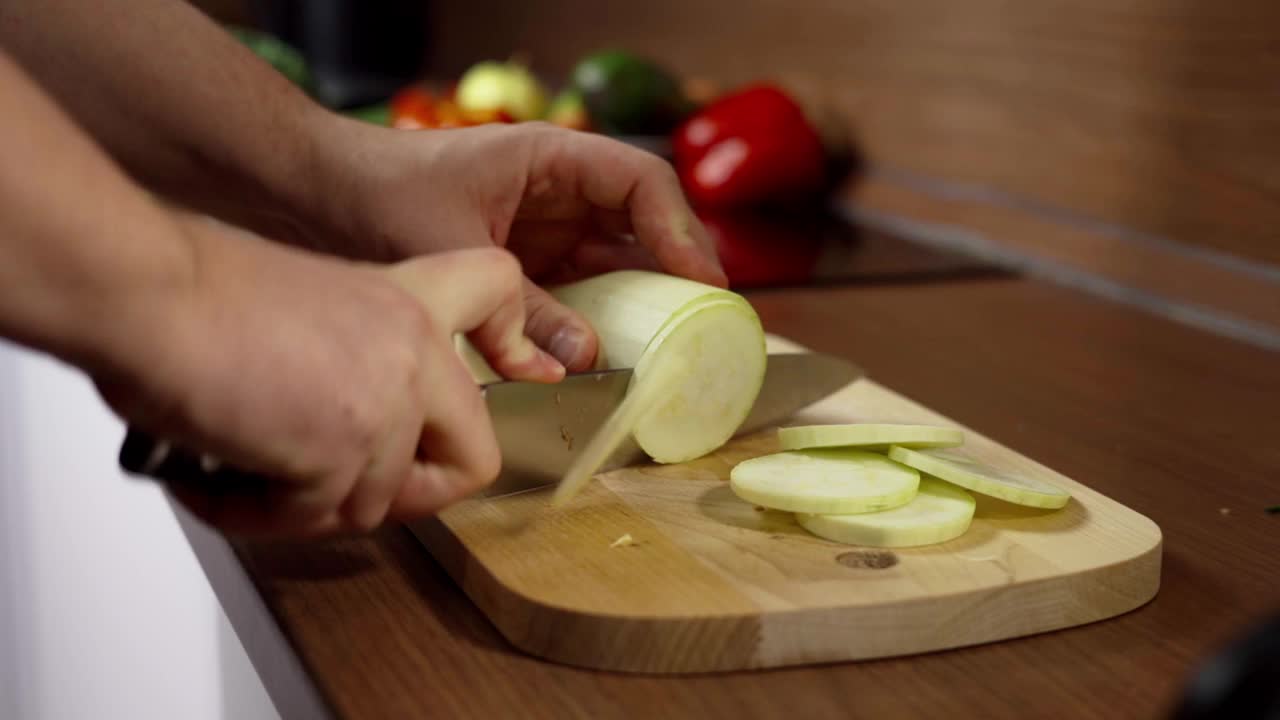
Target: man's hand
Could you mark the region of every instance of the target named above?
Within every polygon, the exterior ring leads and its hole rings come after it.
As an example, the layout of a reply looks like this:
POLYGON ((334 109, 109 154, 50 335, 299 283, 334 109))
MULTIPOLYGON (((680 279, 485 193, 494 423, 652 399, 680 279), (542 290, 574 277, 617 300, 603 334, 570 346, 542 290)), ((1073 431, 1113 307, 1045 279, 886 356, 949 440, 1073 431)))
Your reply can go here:
POLYGON ((520 265, 509 253, 496 248, 460 251, 405 261, 388 269, 311 255, 204 222, 188 222, 195 260, 194 287, 173 298, 157 345, 137 355, 148 359, 95 379, 108 403, 139 426, 206 450, 238 466, 273 480, 262 492, 241 496, 176 489, 177 496, 204 520, 228 532, 255 535, 304 535, 373 528, 386 519, 427 515, 485 485, 495 477, 501 460, 480 392, 453 350, 452 335, 463 331, 496 369, 513 379, 558 381, 564 369, 524 336, 520 265))
POLYGON ((338 119, 317 140, 325 149, 309 230, 315 245, 345 254, 390 259, 462 247, 504 246, 521 260, 526 278, 524 289, 529 335, 571 370, 587 369, 595 359, 597 343, 593 330, 580 316, 556 302, 534 283, 557 282, 614 269, 637 268, 660 270, 721 286, 727 282, 708 236, 688 206, 671 166, 656 156, 605 137, 533 123, 435 131, 385 130, 338 119))
MULTIPOLYGON (((278 240, 308 243, 312 247, 360 259, 394 260, 449 248, 507 246, 522 262, 529 279, 546 282, 617 267, 651 267, 717 285, 726 282, 704 231, 685 203, 673 171, 657 157, 603 137, 532 124, 443 131, 391 131, 339 117, 318 106, 195 9, 177 0, 133 0, 115 5, 109 14, 86 12, 80 0, 11 0, 0 5, 0 42, 136 177, 164 196, 278 240)), ((524 283, 530 336, 576 371, 591 365, 596 353, 596 335, 580 317, 557 304, 531 282, 524 283)))
POLYGON ((0 52, 0 226, 0 334, 84 368, 122 418, 155 435, 222 458, 270 480, 253 494, 177 492, 197 514, 227 532, 292 536, 372 527, 385 518, 429 514, 494 478, 500 459, 478 389, 453 350, 453 334, 463 332, 494 368, 511 378, 543 382, 561 379, 564 369, 522 334, 525 319, 519 263, 507 251, 493 248, 444 253, 387 266, 362 264, 271 243, 224 225, 171 213, 139 190, 0 52))

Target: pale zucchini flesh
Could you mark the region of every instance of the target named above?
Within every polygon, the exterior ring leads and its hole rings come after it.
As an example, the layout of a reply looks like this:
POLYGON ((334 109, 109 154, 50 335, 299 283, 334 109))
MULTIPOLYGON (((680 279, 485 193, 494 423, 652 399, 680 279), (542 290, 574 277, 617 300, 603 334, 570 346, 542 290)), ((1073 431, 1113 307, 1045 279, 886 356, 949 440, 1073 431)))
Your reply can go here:
POLYGON ((726 442, 746 418, 762 386, 767 362, 763 329, 753 308, 738 294, 678 277, 643 271, 618 271, 553 289, 552 296, 581 313, 593 326, 600 338, 599 368, 634 368, 631 393, 643 382, 660 382, 667 396, 639 416, 631 430, 639 447, 658 463, 682 462, 707 454, 726 442))
POLYGON ((752 306, 736 293, 668 275, 639 271, 619 271, 553 289, 552 295, 584 316, 601 339, 597 368, 634 368, 631 385, 624 401, 580 453, 552 499, 557 506, 567 502, 629 435, 655 462, 681 462, 705 455, 723 445, 746 419, 763 384, 767 360, 763 328, 752 306))
POLYGON ((899 507, 875 513, 831 515, 796 514, 797 522, 810 533, 832 541, 846 544, 887 548, 914 547, 946 542, 964 534, 970 526, 975 510, 975 499, 963 489, 941 481, 926 477, 921 479, 916 496, 908 503, 899 507))
POLYGON ((695 459, 723 446, 746 419, 762 386, 767 364, 763 333, 756 315, 745 302, 713 301, 700 304, 673 321, 645 352, 636 367, 632 384, 659 381, 665 384, 666 394, 636 425, 634 436, 638 446, 659 463, 675 463, 695 459), (675 372, 656 375, 664 364, 676 368, 675 372))
POLYGON ((877 454, 849 449, 821 449, 776 453, 738 463, 731 471, 731 489, 740 499, 768 508, 802 513, 823 514, 848 514, 877 512, 904 505, 915 496, 920 473, 877 454))
POLYGON ((661 401, 665 390, 664 385, 672 381, 661 375, 675 376, 680 368, 670 365, 655 368, 655 375, 650 376, 650 382, 632 383, 621 403, 595 433, 573 461, 553 494, 551 504, 555 507, 563 506, 575 497, 588 483, 594 474, 632 433, 642 417, 661 401))
POLYGON ((963 434, 959 429, 933 426, 902 424, 870 423, 798 426, 778 429, 778 440, 783 450, 790 450, 829 447, 858 447, 886 449, 893 444, 910 448, 931 448, 960 446, 963 442, 963 434))
POLYGON ((600 338, 600 350, 597 360, 597 369, 626 367, 634 368, 650 344, 671 321, 697 303, 713 300, 731 300, 747 304, 741 296, 729 291, 682 278, 653 272, 627 270, 608 273, 550 289, 553 297, 582 314, 591 324, 600 338))
POLYGON ((889 449, 889 457, 898 462, 971 491, 1021 505, 1049 509, 1063 508, 1070 501, 1070 494, 1061 488, 1042 480, 986 466, 954 451, 924 451, 895 446, 889 449))

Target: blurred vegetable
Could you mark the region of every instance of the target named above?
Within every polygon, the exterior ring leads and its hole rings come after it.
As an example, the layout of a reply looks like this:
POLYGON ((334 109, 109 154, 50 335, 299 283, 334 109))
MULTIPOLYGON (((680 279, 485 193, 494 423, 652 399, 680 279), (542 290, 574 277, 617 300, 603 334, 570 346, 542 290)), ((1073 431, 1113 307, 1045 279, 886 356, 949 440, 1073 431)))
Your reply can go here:
POLYGON ((418 85, 411 85, 398 92, 390 101, 390 118, 392 127, 403 129, 423 129, 437 127, 437 120, 435 99, 426 89, 418 85))
POLYGON ((551 123, 559 126, 577 130, 590 130, 590 119, 581 95, 577 90, 569 88, 562 91, 554 98, 548 109, 546 120, 551 123))
POLYGON ((827 157, 820 137, 800 106, 785 92, 773 85, 764 84, 752 86, 720 98, 690 118, 676 130, 673 140, 675 163, 686 193, 694 203, 715 207, 743 206, 811 195, 823 189, 827 178, 827 157))
POLYGON ((443 128, 462 127, 481 124, 492 121, 501 122, 509 122, 509 118, 500 113, 491 120, 480 120, 467 116, 453 99, 447 96, 439 99, 435 106, 437 121, 436 128, 443 128))
POLYGON ((707 77, 685 77, 681 83, 682 92, 694 107, 709 104, 721 95, 722 89, 719 84, 707 77))
POLYGON ((581 95, 593 126, 607 133, 621 135, 652 135, 669 133, 693 108, 676 79, 664 69, 650 61, 622 51, 604 51, 587 56, 574 68, 571 78, 572 85, 581 95))
POLYGON ((384 126, 389 126, 391 123, 392 113, 390 103, 381 103, 379 104, 346 110, 342 113, 350 117, 377 125, 384 126))
POLYGON ((479 123, 467 118, 449 95, 435 95, 422 86, 414 84, 403 89, 390 100, 390 126, 400 129, 430 129, 460 127, 479 123))
POLYGON ((464 73, 458 84, 456 95, 456 102, 465 115, 476 122, 502 121, 505 117, 513 121, 526 121, 541 118, 546 108, 546 93, 541 84, 526 67, 518 63, 486 61, 474 65, 464 73))
POLYGON ((227 26, 227 30, 243 44, 282 74, 292 83, 310 92, 311 88, 311 76, 307 63, 299 51, 270 34, 258 30, 237 26, 227 26))

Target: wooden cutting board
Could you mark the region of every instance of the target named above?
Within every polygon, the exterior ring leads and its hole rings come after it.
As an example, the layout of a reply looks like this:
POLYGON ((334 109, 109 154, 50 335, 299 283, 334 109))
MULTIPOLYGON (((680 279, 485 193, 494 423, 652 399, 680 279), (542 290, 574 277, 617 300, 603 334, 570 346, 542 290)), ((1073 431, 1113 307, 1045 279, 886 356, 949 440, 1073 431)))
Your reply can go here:
MULTIPOLYGON (((735 497, 728 486, 729 470, 739 461, 777 450, 772 431, 735 440, 712 455, 682 465, 629 467, 601 475, 567 508, 553 512, 548 505, 550 490, 464 502, 410 528, 510 642, 530 654, 572 665, 629 672, 691 673, 887 657, 985 643, 1093 622, 1138 608, 1157 594, 1161 565, 1161 531, 1150 519, 965 427, 967 452, 987 464, 1041 477, 1068 489, 1074 499, 1057 512, 1027 509, 979 496, 975 519, 966 535, 941 545, 892 551, 839 545, 809 535, 786 513, 759 510, 735 497), (633 543, 614 545, 622 535, 630 535, 633 543)), ((871 421, 959 425, 865 377, 798 414, 789 424, 871 421)), ((771 337, 771 350, 796 348, 771 337)))

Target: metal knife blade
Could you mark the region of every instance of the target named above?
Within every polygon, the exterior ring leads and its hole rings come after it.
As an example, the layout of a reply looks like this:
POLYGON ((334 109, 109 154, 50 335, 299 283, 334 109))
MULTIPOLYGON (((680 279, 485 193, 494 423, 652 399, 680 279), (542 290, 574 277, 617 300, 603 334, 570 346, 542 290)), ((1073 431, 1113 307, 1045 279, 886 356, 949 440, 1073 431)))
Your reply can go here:
MULTIPOLYGON (((510 382, 494 383, 485 388, 485 397, 503 459, 503 469, 498 479, 483 492, 484 496, 495 497, 558 483, 576 455, 624 397, 631 378, 631 369, 575 374, 555 386, 510 382)), ((827 355, 808 353, 769 354, 764 382, 753 408, 736 435, 754 432, 781 421, 859 378, 863 371, 843 359, 827 355)), ((645 461, 646 457, 633 440, 628 440, 611 455, 601 472, 645 461)))
MULTIPOLYGON (((624 397, 633 371, 621 369, 575 374, 554 385, 517 382, 496 382, 482 387, 503 460, 503 469, 498 479, 482 493, 486 496, 495 497, 558 483, 575 456, 624 397)), ((738 435, 756 431, 783 420, 803 408, 840 389, 862 376, 862 370, 839 358, 818 353, 770 354, 763 386, 750 414, 739 430, 738 435)), ((265 480, 223 464, 214 458, 171 445, 130 427, 119 454, 119 465, 129 473, 149 476, 169 483, 192 484, 223 492, 260 484, 265 480)), ((645 454, 630 440, 612 455, 602 470, 613 469, 645 460, 645 454)))

